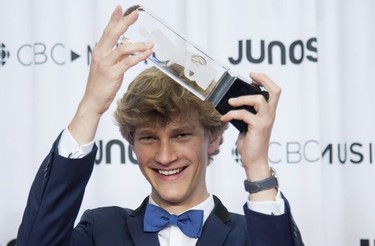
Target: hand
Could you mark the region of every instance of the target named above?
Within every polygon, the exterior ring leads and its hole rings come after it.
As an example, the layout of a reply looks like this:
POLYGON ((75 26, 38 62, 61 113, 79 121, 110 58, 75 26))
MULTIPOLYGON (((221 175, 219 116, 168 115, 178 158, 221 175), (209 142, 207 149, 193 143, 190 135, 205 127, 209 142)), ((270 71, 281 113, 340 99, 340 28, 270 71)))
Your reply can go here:
MULTIPOLYGON (((246 132, 240 134, 237 141, 237 148, 248 180, 253 181, 257 181, 262 180, 270 176, 268 161, 268 153, 269 145, 273 124, 275 119, 277 106, 281 92, 281 88, 274 83, 270 78, 263 74, 257 73, 251 73, 250 77, 255 85, 264 87, 269 93, 269 98, 267 102, 262 95, 255 95, 243 96, 236 98, 231 98, 228 103, 235 108, 244 105, 253 106, 257 113, 253 114, 246 110, 233 110, 222 116, 222 120, 228 122, 234 119, 244 121, 249 126, 246 132)), ((272 191, 275 195, 275 190, 272 191)))
POLYGON ((100 118, 105 111, 109 108, 122 84, 124 73, 131 67, 144 60, 152 54, 152 44, 140 42, 136 43, 125 43, 115 47, 119 38, 128 28, 132 24, 138 19, 138 12, 134 11, 130 14, 124 17, 122 15, 122 8, 117 6, 110 19, 99 41, 93 50, 92 55, 92 60, 85 92, 78 108, 77 112, 69 126, 69 129, 72 135, 79 144, 90 142, 94 139, 96 131, 100 118))

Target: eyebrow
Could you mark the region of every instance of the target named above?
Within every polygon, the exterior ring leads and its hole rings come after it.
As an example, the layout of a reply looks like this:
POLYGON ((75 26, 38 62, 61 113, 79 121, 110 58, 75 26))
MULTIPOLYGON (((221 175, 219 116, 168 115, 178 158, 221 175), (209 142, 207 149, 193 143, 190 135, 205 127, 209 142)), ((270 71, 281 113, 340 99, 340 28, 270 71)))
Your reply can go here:
POLYGON ((145 135, 153 133, 155 131, 151 128, 140 128, 135 131, 135 135, 145 135))
MULTIPOLYGON (((194 131, 192 130, 196 129, 189 124, 183 123, 185 124, 182 124, 172 128, 171 131, 172 133, 179 132, 190 131, 194 131)), ((145 127, 141 127, 136 130, 136 134, 141 135, 153 134, 158 128, 145 127)))

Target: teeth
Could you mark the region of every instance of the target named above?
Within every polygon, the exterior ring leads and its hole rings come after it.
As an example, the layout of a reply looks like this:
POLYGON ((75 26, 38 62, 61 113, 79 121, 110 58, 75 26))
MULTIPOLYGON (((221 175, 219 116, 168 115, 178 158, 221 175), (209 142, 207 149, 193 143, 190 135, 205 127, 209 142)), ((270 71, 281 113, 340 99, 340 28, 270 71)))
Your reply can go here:
POLYGON ((176 174, 182 171, 182 168, 178 168, 180 169, 170 170, 166 171, 168 170, 158 170, 159 174, 161 174, 167 176, 176 174))

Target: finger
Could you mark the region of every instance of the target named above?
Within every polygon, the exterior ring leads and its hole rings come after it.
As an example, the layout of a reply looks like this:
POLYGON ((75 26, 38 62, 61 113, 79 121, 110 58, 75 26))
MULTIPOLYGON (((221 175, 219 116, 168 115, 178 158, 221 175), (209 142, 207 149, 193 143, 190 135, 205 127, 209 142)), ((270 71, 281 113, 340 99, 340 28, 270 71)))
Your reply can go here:
POLYGON ((143 61, 149 57, 152 53, 153 52, 152 49, 148 49, 133 55, 129 56, 123 59, 117 64, 115 65, 117 70, 121 73, 125 72, 127 70, 131 67, 143 61))
POLYGON ((152 50, 153 46, 153 43, 147 42, 139 42, 135 43, 129 43, 120 45, 114 50, 110 53, 107 59, 105 59, 104 63, 109 66, 113 65, 130 56, 133 56, 146 51, 148 50, 152 50))
POLYGON ((122 7, 118 5, 115 9, 110 18, 110 19, 105 28, 103 31, 102 35, 96 45, 97 49, 105 49, 107 45, 105 44, 107 43, 106 39, 107 39, 111 29, 112 29, 121 18, 122 14, 122 7))
POLYGON ((115 9, 115 11, 112 15, 110 20, 108 24, 105 28, 101 37, 98 43, 98 46, 105 51, 111 50, 115 45, 122 34, 125 33, 129 26, 131 25, 137 20, 138 16, 138 12, 134 11, 130 14, 124 17, 122 17, 122 11, 121 7, 115 9))
POLYGON ((250 96, 243 96, 236 98, 232 98, 228 100, 228 103, 235 108, 237 107, 246 106, 250 106, 254 107, 254 108, 257 113, 255 114, 245 109, 241 109, 241 108, 231 110, 222 117, 222 120, 227 122, 235 119, 237 120, 241 120, 247 123, 249 125, 251 121, 255 119, 254 117, 262 115, 267 115, 268 113, 268 105, 264 97, 260 95, 252 95, 250 96))
POLYGON ((241 109, 237 110, 232 110, 225 114, 226 115, 221 116, 221 120, 224 122, 229 122, 233 120, 237 120, 242 121, 247 125, 248 130, 250 130, 254 127, 254 123, 257 122, 258 117, 250 112, 244 109, 241 109))
POLYGON ((275 83, 266 75, 265 74, 252 72, 251 74, 250 72, 250 77, 253 81, 253 83, 259 85, 257 86, 262 86, 268 91, 269 95, 268 103, 272 108, 276 108, 278 103, 281 92, 282 91, 280 87, 275 83))
POLYGON ((244 121, 245 118, 254 118, 255 116, 255 115, 248 111, 243 109, 239 109, 237 110, 233 110, 229 111, 225 114, 221 116, 221 120, 225 122, 229 122, 233 120, 240 120, 244 121))
POLYGON ((235 107, 246 106, 250 106, 254 107, 255 111, 258 112, 265 112, 263 111, 267 110, 267 102, 263 95, 261 95, 257 94, 259 95, 255 95, 241 96, 236 98, 232 98, 228 100, 228 102, 231 106, 235 107))

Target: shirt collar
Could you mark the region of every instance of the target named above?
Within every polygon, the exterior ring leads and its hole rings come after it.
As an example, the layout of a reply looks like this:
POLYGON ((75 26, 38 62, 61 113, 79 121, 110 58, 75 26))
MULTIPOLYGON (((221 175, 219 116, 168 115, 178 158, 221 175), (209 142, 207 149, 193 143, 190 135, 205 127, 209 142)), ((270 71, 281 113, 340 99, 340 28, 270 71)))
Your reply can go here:
MULTIPOLYGON (((207 199, 193 207, 187 210, 182 212, 181 214, 189 210, 204 210, 203 223, 205 222, 212 211, 215 205, 214 200, 212 194, 210 194, 207 199)), ((149 203, 153 205, 158 206, 152 198, 153 197, 149 196, 149 203)))

